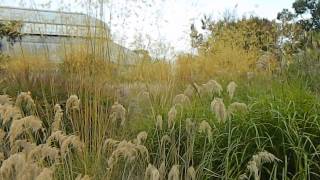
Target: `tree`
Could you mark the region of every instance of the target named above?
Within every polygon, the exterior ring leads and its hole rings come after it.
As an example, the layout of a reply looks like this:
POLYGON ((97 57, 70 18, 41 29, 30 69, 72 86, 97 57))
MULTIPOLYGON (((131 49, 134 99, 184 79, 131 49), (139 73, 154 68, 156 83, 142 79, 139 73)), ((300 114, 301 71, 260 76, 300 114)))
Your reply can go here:
POLYGON ((282 12, 278 13, 277 19, 281 21, 281 33, 282 37, 289 39, 289 43, 285 43, 290 50, 289 53, 297 52, 303 49, 314 46, 315 43, 318 43, 318 33, 320 33, 320 0, 296 0, 292 5, 294 12, 291 12, 287 9, 283 9, 282 12))
POLYGON ((295 11, 295 16, 297 20, 298 18, 298 23, 305 29, 303 30, 310 31, 314 30, 316 31, 320 31, 320 1, 318 0, 296 0, 292 5, 292 6, 295 11), (310 16, 310 18, 306 18, 304 17, 308 17, 309 14, 310 16))
POLYGON ((298 16, 287 9, 283 9, 282 11, 277 14, 277 19, 280 21, 279 26, 279 40, 280 44, 279 44, 282 48, 282 50, 286 50, 286 53, 292 54, 293 53, 298 49, 305 44, 304 29, 304 28, 300 23, 296 23, 296 17, 298 16))
POLYGON ((202 21, 202 29, 208 31, 210 34, 208 39, 204 39, 202 34, 197 31, 194 25, 191 25, 191 32, 192 46, 198 48, 198 50, 202 51, 205 49, 206 52, 215 51, 215 46, 220 42, 226 45, 233 47, 241 48, 247 51, 252 50, 271 50, 274 48, 277 41, 277 29, 276 25, 274 21, 270 21, 266 19, 262 19, 257 17, 243 18, 238 20, 230 21, 220 20, 222 21, 215 22, 205 17, 202 21))
POLYGON ((295 15, 287 9, 283 9, 282 11, 277 14, 277 19, 281 21, 282 23, 286 23, 292 21, 294 19, 295 15))
POLYGON ((17 40, 22 38, 22 35, 21 30, 22 26, 21 22, 17 21, 11 21, 7 23, 0 23, 0 39, 4 38, 2 37, 7 37, 7 40, 12 44, 14 44, 17 40))
MULTIPOLYGON (((21 39, 22 36, 21 31, 22 25, 20 22, 16 21, 10 21, 12 22, 4 23, 0 23, 0 40, 6 37, 10 44, 14 44, 15 43, 17 39, 21 39)), ((2 54, 1 49, 0 48, 0 72, 3 71, 4 67, 4 65, 7 60, 8 59, 6 55, 2 54)), ((0 45, 1 47, 1 43, 0 45)))

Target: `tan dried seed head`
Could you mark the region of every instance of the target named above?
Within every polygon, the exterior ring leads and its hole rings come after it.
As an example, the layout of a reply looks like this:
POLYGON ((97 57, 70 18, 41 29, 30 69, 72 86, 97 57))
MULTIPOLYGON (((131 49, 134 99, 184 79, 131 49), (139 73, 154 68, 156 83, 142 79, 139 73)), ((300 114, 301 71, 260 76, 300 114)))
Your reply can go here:
POLYGON ((219 122, 224 123, 226 121, 227 117, 227 112, 224 104, 222 99, 220 98, 214 98, 214 99, 211 103, 211 107, 212 113, 213 111, 215 115, 219 122))
POLYGON ((168 180, 179 180, 180 178, 180 176, 179 165, 173 165, 168 175, 168 180))
POLYGON ((227 87, 227 91, 229 95, 230 99, 233 99, 235 91, 236 91, 237 85, 236 83, 232 81, 232 82, 229 83, 227 87))
POLYGON ((168 113, 168 128, 170 129, 174 127, 175 121, 177 115, 177 111, 175 107, 176 106, 173 106, 168 113))

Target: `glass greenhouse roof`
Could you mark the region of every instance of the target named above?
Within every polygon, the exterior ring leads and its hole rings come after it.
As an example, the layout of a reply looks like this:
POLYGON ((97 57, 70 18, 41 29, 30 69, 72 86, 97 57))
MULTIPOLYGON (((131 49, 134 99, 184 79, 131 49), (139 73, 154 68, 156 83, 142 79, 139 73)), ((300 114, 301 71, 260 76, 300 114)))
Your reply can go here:
POLYGON ((9 7, 0 7, 0 21, 21 21, 23 25, 22 33, 29 34, 57 35, 66 36, 85 36, 89 34, 92 35, 93 33, 100 32, 109 33, 109 29, 105 23, 97 19, 81 13, 75 13, 43 10, 29 9, 9 7))

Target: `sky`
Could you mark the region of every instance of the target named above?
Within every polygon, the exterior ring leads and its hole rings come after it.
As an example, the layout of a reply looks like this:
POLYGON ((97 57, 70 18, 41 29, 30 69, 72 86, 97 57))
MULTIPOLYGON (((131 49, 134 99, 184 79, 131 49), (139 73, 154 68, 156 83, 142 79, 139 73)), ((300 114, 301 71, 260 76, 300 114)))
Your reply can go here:
MULTIPOLYGON (((137 48, 142 48, 149 49, 154 54, 164 54, 159 50, 171 52, 183 52, 191 50, 189 35, 190 31, 190 26, 192 23, 199 24, 204 14, 211 16, 215 19, 221 18, 226 10, 233 12, 240 17, 244 15, 254 15, 270 19, 275 19, 278 13, 284 8, 290 9, 294 0, 103 0, 103 14, 102 18, 109 24, 112 34, 114 40, 119 43, 132 49, 137 48)), ((5 6, 58 10, 89 13, 94 16, 100 17, 101 8, 92 6, 89 10, 87 1, 95 2, 100 0, 0 0, 0 5, 5 6)))

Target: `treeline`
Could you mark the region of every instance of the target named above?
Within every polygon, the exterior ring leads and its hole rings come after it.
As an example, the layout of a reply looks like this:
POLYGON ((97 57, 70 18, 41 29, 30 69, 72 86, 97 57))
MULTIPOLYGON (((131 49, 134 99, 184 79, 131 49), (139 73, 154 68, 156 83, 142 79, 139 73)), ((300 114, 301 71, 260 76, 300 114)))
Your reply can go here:
POLYGON ((179 56, 177 63, 181 68, 178 68, 178 73, 184 79, 191 81, 198 79, 205 79, 209 73, 218 74, 222 70, 231 74, 238 73, 243 74, 261 71, 272 74, 282 74, 285 72, 292 72, 304 78, 316 78, 317 74, 313 67, 317 67, 319 56, 318 50, 320 46, 320 0, 296 0, 292 5, 292 12, 288 9, 284 9, 277 14, 277 19, 273 20, 257 17, 250 17, 234 18, 226 17, 217 21, 213 20, 209 16, 204 16, 201 20, 201 29, 192 24, 190 34, 192 47, 197 50, 197 54, 184 54, 179 56))

